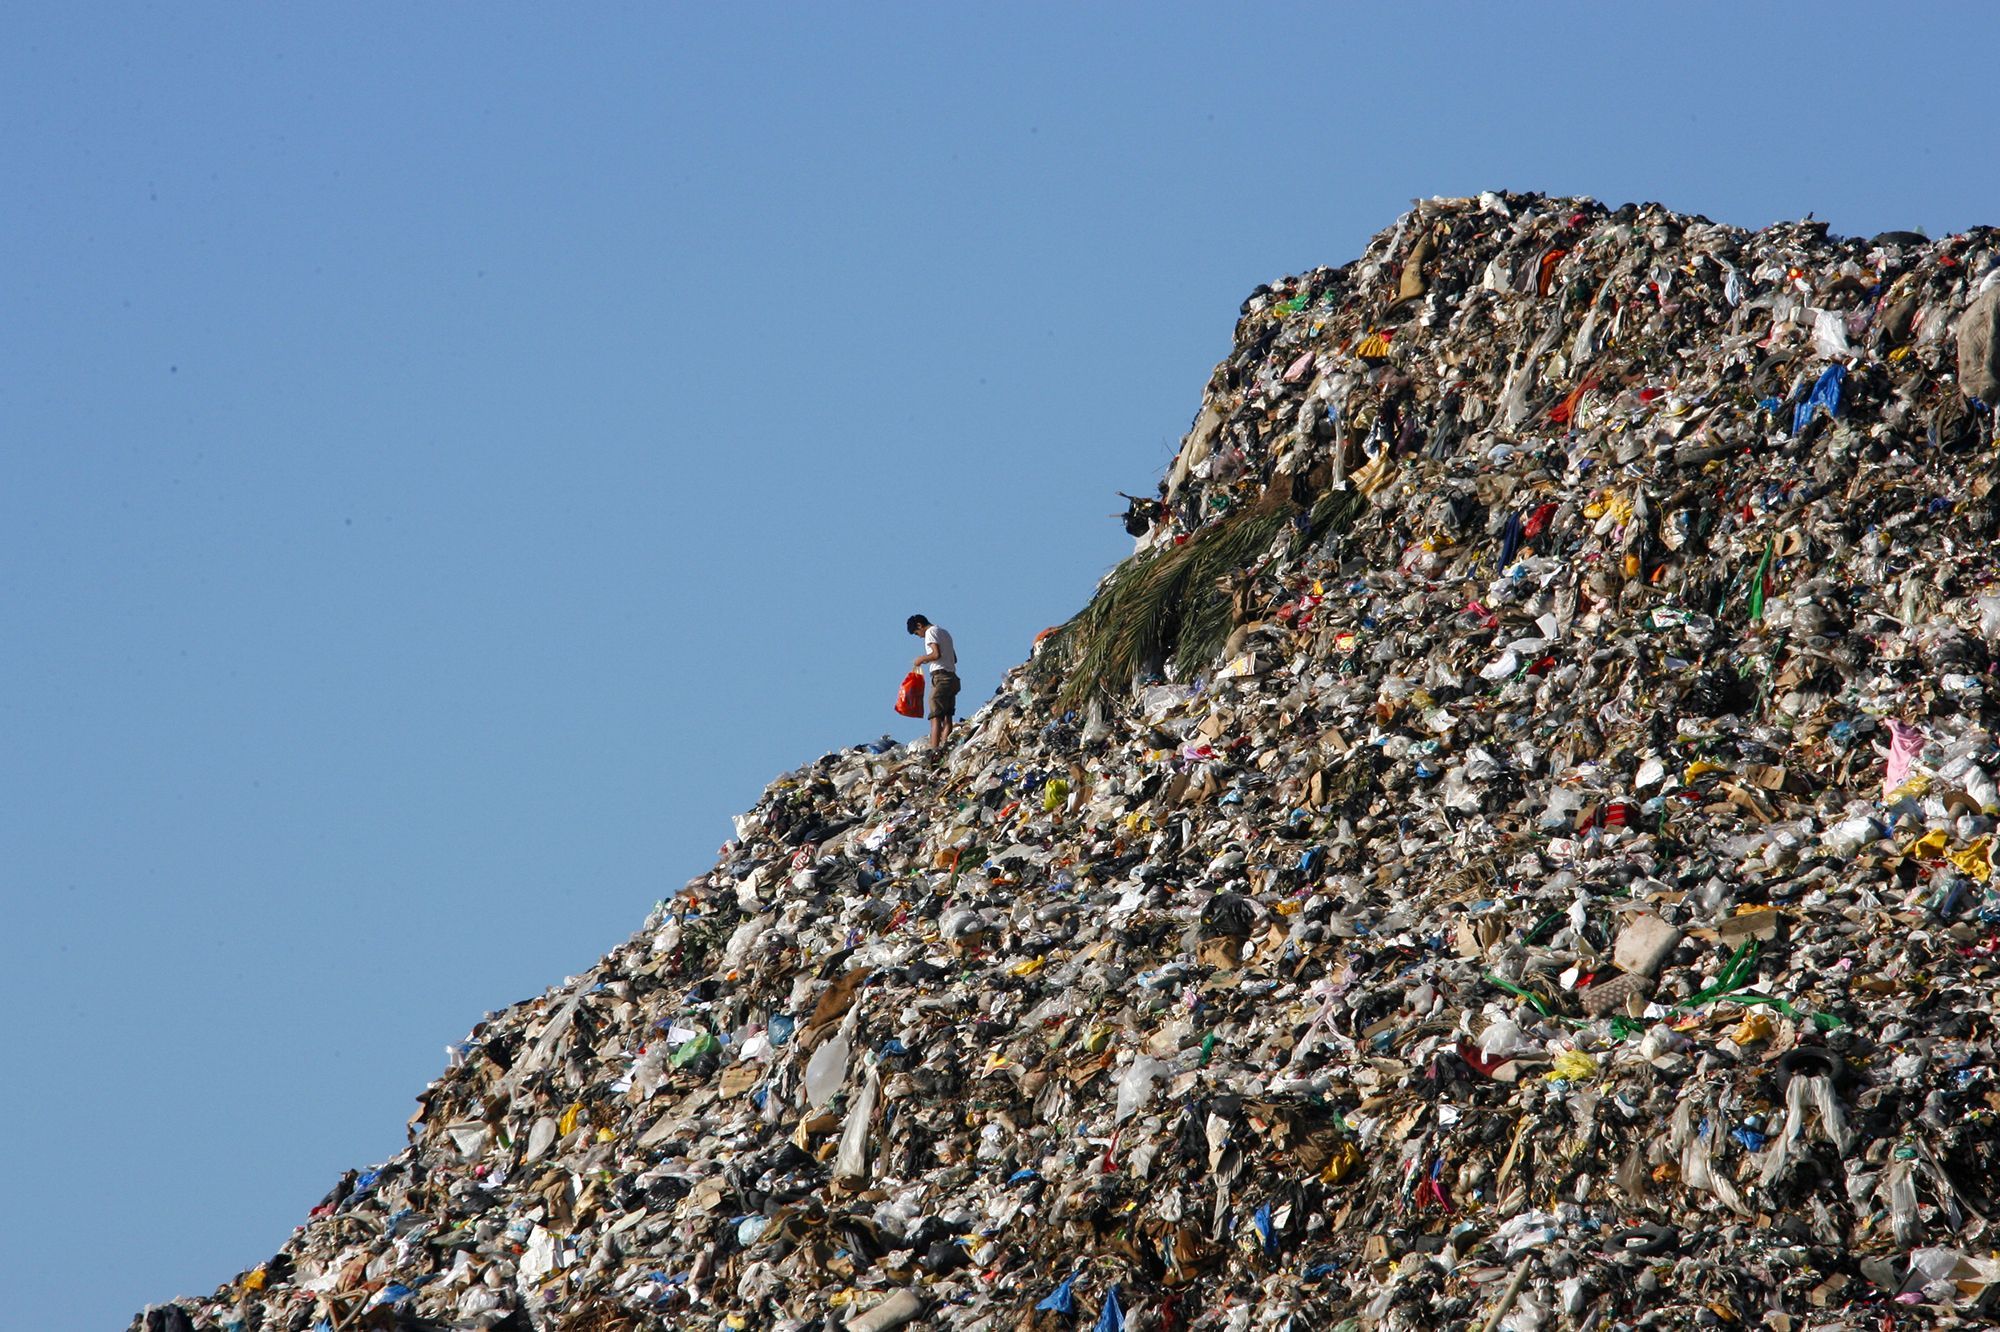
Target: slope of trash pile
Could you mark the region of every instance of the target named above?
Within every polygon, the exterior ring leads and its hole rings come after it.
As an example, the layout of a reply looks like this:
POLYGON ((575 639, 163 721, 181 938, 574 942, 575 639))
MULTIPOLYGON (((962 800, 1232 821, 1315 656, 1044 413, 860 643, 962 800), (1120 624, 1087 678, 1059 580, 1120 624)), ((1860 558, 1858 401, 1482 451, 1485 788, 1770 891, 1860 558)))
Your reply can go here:
POLYGON ((1842 239, 1809 222, 1749 233, 1649 206, 1496 194, 1419 203, 1354 261, 1259 288, 1165 478, 1127 514, 1138 550, 966 721, 942 760, 884 742, 826 755, 771 785, 719 857, 589 972, 480 1024, 421 1098, 403 1153, 341 1179, 276 1255, 205 1298, 147 1309, 143 1329, 826 1329, 1845 1328, 1979 1324, 2000 1274, 1988 1221, 2000 1207, 2000 1087, 1993 1078, 2000 900, 1992 869, 2000 757, 1989 722, 2000 614, 1994 559, 2000 232, 1842 239))

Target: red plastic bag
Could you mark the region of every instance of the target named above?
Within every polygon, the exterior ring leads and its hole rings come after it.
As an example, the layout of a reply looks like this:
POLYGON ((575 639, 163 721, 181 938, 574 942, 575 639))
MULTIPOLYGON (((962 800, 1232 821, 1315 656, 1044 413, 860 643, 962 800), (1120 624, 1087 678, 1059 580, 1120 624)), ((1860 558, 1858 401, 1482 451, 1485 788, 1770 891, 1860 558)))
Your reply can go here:
POLYGON ((895 711, 904 717, 921 718, 924 713, 925 678, 920 671, 912 671, 904 679, 899 690, 895 705, 895 711))

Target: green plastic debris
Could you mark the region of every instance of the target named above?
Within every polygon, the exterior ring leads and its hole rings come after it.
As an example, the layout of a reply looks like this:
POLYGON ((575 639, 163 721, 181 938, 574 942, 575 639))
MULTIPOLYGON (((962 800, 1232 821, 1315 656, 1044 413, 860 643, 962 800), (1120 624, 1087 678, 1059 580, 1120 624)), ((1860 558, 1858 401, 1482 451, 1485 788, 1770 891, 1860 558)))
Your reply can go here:
POLYGON ((680 1069, 705 1055, 719 1051, 721 1047, 720 1043, 714 1035, 703 1031, 677 1048, 670 1057, 669 1064, 673 1069, 680 1069))

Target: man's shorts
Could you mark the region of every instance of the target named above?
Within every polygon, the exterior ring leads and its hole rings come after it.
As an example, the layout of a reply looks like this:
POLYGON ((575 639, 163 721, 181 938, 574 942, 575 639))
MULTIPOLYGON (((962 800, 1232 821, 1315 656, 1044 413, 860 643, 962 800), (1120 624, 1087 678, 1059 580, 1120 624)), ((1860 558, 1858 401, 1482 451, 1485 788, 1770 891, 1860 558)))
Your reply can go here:
POLYGON ((955 717, 955 704, 960 685, 959 677, 954 673, 942 670, 934 670, 930 677, 930 706, 928 715, 930 720, 949 720, 955 717))

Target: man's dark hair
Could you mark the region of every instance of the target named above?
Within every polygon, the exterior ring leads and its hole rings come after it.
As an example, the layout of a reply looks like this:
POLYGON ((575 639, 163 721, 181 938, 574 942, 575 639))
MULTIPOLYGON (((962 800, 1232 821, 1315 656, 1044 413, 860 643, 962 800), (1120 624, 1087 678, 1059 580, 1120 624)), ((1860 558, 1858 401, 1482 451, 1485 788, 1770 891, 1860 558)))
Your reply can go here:
POLYGON ((914 634, 928 627, 930 623, 927 618, 919 614, 909 616, 906 625, 906 632, 914 634))

